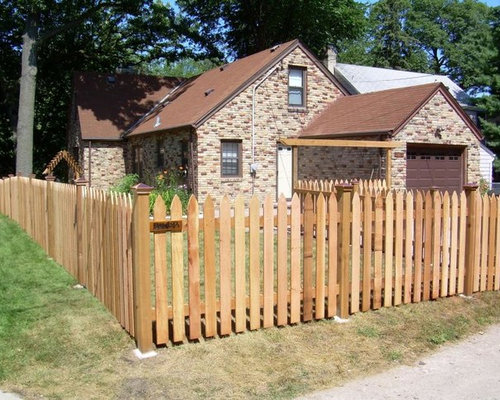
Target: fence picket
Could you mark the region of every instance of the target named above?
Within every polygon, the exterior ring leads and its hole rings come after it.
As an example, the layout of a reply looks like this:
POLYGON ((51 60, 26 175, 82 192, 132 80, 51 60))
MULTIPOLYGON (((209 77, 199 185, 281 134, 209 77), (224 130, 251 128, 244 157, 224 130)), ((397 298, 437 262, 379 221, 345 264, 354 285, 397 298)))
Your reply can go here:
POLYGON ((359 312, 360 308, 360 254, 361 216, 360 208, 361 206, 359 194, 356 191, 353 195, 352 208, 352 251, 351 274, 352 275, 351 282, 351 313, 359 312))
POLYGON ((431 193, 428 190, 425 195, 425 220, 424 224, 425 228, 424 233, 424 272, 423 295, 423 300, 426 301, 430 299, 431 291, 431 284, 432 270, 431 272, 432 264, 432 243, 433 221, 433 201, 431 193))
POLYGON ((212 337, 216 335, 217 328, 216 309, 216 277, 215 254, 215 226, 214 205, 213 200, 209 194, 205 200, 203 214, 204 242, 204 270, 205 277, 204 281, 205 317, 205 337, 212 337))
POLYGON ((231 284, 231 264, 232 260, 231 255, 231 208, 229 200, 227 196, 224 196, 220 205, 220 213, 219 220, 220 224, 219 233, 219 239, 220 243, 219 248, 219 262, 220 276, 219 280, 220 286, 220 335, 227 335, 231 333, 231 321, 232 317, 231 312, 231 301, 232 297, 231 284))
POLYGON ((464 191, 460 196, 460 207, 459 211, 460 215, 459 230, 459 243, 458 268, 457 293, 464 293, 465 277, 465 270, 466 248, 467 217, 467 199, 464 191))
POLYGON ((405 200, 406 209, 404 231, 405 229, 405 249, 404 253, 405 259, 404 282, 404 293, 403 291, 404 304, 407 304, 411 302, 412 294, 413 262, 414 256, 413 252, 414 228, 414 205, 412 192, 407 192, 405 200))
POLYGON ((236 308, 235 315, 235 332, 243 332, 246 328, 246 284, 245 261, 245 218, 244 201, 242 197, 238 196, 235 201, 234 205, 235 213, 235 230, 234 235, 235 239, 235 304, 236 308))
POLYGON ((338 207, 336 195, 331 192, 328 202, 328 208, 329 212, 328 217, 328 291, 327 314, 330 318, 337 314, 337 299, 338 291, 337 287, 338 283, 337 277, 338 259, 337 254, 339 250, 338 247, 338 207))
POLYGON ((487 255, 488 260, 487 275, 487 290, 489 291, 493 290, 494 286, 494 260, 496 233, 496 228, 497 204, 495 195, 488 198, 489 204, 489 229, 487 255))
POLYGON ((326 209, 325 199, 322 192, 318 196, 316 220, 316 288, 315 311, 315 319, 323 319, 325 315, 325 260, 326 252, 325 245, 326 209))
POLYGON ((187 225, 188 245, 188 270, 189 292, 189 337, 192 341, 201 337, 201 310, 200 287, 200 269, 199 246, 199 208, 198 203, 195 197, 191 196, 188 203, 187 225))
POLYGON ((263 206, 263 221, 264 225, 263 230, 263 259, 264 263, 263 268, 263 296, 264 300, 263 313, 263 327, 266 328, 273 326, 274 322, 274 229, 273 206, 273 201, 270 195, 266 195, 263 206))
POLYGON ((278 200, 277 236, 277 326, 287 325, 288 317, 287 297, 288 291, 288 282, 287 269, 288 259, 287 244, 288 240, 287 233, 287 205, 285 197, 282 194, 278 200))
MULTIPOLYGON (((169 340, 168 325, 168 300, 167 277, 167 270, 166 233, 156 233, 154 236, 154 257, 155 279, 155 294, 156 328, 157 344, 165 344, 169 340)), ((161 196, 158 196, 154 204, 153 215, 154 220, 164 220, 166 217, 166 206, 161 196)))
POLYGON ((290 242, 290 304, 290 323, 296 323, 300 322, 300 309, 301 293, 300 270, 300 254, 301 232, 301 226, 300 199, 297 194, 294 194, 292 198, 291 206, 290 225, 291 223, 290 242))
POLYGON ((481 198, 482 204, 481 233, 481 242, 480 251, 481 255, 480 268, 480 291, 485 291, 487 287, 487 282, 488 262, 487 258, 488 244, 489 222, 489 199, 486 195, 481 198))
POLYGON ((402 303, 403 267, 403 205, 403 195, 401 191, 396 194, 395 228, 395 271, 394 275, 395 279, 394 290, 394 305, 398 305, 402 303))
POLYGON ((303 250, 303 321, 309 321, 312 319, 313 299, 312 273, 313 265, 313 229, 314 225, 313 208, 313 201, 311 195, 307 193, 304 203, 304 232, 303 243, 304 241, 303 250))
MULTIPOLYGON (((172 274, 172 299, 173 321, 173 341, 176 342, 184 341, 185 331, 184 298, 184 284, 183 237, 183 232, 171 232, 171 260, 172 264, 171 268, 172 274)), ((182 205, 178 196, 175 195, 171 204, 170 214, 172 220, 178 220, 182 218, 182 205)))
POLYGON ((250 202, 250 255, 250 329, 253 330, 260 328, 260 226, 259 222, 260 218, 259 201, 257 197, 253 196, 250 202))
POLYGON ((386 216, 385 227, 385 249, 384 292, 384 306, 388 307, 392 306, 393 294, 392 295, 393 279, 393 250, 394 214, 394 210, 393 195, 390 191, 385 200, 385 212, 386 216))
POLYGON ((439 297, 439 292, 440 284, 439 286, 440 272, 441 248, 441 209, 442 201, 440 193, 436 190, 433 194, 433 202, 434 212, 433 216, 432 253, 432 290, 431 295, 433 300, 439 297))
POLYGON ((414 221, 414 273, 413 296, 413 302, 420 302, 422 295, 422 262, 423 250, 422 246, 423 240, 423 219, 424 213, 422 192, 418 191, 417 190, 415 198, 414 221))
POLYGON ((457 277, 458 239, 458 200, 457 193, 453 192, 451 199, 451 223, 450 256, 449 288, 448 295, 455 295, 456 293, 457 281, 456 283, 457 277))
POLYGON ((496 233, 495 252, 494 250, 495 258, 495 268, 494 272, 495 276, 494 281, 494 290, 500 290, 500 207, 499 200, 500 202, 500 197, 495 196, 497 216, 496 214, 496 233))
POLYGON ((383 201, 381 195, 377 195, 375 202, 375 220, 374 253, 374 274, 373 297, 373 309, 379 309, 382 305, 382 299, 381 295, 382 285, 382 268, 383 246, 383 201))
POLYGON ((363 199, 363 252, 362 285, 362 299, 361 310, 366 311, 370 309, 371 296, 372 262, 372 198, 370 194, 366 194, 363 199))
POLYGON ((440 296, 444 297, 448 296, 449 274, 450 246, 450 202, 449 193, 445 192, 443 196, 442 211, 443 209, 442 218, 442 252, 441 261, 440 292, 440 296))

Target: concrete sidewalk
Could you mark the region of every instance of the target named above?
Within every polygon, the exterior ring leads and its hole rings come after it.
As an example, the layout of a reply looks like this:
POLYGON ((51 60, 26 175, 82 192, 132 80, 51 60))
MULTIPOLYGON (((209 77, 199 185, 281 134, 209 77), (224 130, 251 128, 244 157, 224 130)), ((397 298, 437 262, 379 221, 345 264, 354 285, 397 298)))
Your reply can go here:
POLYGON ((10 393, 6 393, 0 390, 0 400, 19 400, 22 398, 18 396, 18 395, 10 393))
POLYGON ((301 397, 299 399, 322 400, 330 399, 341 400, 388 400, 393 399, 432 400, 455 399, 500 400, 500 325, 495 325, 486 330, 483 334, 472 336, 460 343, 444 347, 438 352, 419 361, 414 366, 402 366, 374 376, 351 382, 342 387, 335 388, 301 397))

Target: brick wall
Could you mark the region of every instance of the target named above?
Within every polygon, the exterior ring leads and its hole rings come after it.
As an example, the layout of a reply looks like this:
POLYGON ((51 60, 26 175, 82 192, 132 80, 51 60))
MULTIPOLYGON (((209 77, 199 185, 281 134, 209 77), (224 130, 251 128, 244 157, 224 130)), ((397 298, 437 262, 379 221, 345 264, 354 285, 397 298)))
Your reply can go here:
MULTIPOLYGON (((480 145, 478 140, 472 131, 467 126, 459 115, 452 107, 441 93, 437 92, 421 110, 407 123, 403 129, 394 136, 393 140, 417 144, 432 144, 463 145, 467 146, 467 167, 464 178, 465 182, 479 182, 480 176, 480 145), (434 134, 439 127, 440 130, 439 135, 434 134)), ((406 146, 393 150, 392 164, 393 188, 404 188, 406 184, 406 146)))
MULTIPOLYGON (((299 150, 299 156, 298 179, 328 179, 377 179, 385 177, 385 150, 369 148, 329 147, 301 147, 299 150)), ((350 140, 379 140, 379 138, 357 137, 351 137, 350 140)))
POLYGON ((261 197, 267 193, 276 194, 276 144, 280 137, 297 136, 302 128, 324 109, 327 104, 342 95, 340 91, 300 49, 296 49, 281 61, 279 66, 256 91, 255 104, 255 161, 259 166, 256 176, 252 178, 249 167, 252 162, 252 84, 215 114, 197 130, 197 151, 198 185, 196 193, 202 202, 208 194, 219 198, 225 194, 233 198, 239 193, 249 196, 254 193, 261 197), (235 178, 221 178, 220 159, 220 144, 223 139, 242 141, 242 176, 235 178), (306 110, 288 107, 288 69, 291 64, 307 67, 307 105, 306 110))
POLYGON ((126 143, 122 142, 92 141, 90 150, 88 141, 82 141, 82 147, 80 148, 81 160, 81 167, 83 168, 85 177, 90 180, 91 186, 101 189, 107 189, 111 186, 115 185, 126 173, 125 162, 127 155, 126 143), (89 175, 89 153, 91 158, 91 169, 89 175))

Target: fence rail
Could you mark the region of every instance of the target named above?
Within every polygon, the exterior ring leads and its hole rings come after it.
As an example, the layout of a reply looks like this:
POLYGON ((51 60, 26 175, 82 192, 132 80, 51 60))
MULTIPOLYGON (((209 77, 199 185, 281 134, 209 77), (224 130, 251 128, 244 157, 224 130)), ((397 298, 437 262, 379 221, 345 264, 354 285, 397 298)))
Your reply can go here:
POLYGON ((416 192, 354 191, 351 185, 339 185, 332 191, 321 190, 316 194, 306 193, 302 200, 296 192, 289 204, 282 196, 275 205, 270 195, 262 201, 253 196, 248 203, 240 196, 233 203, 225 196, 218 204, 209 196, 201 206, 192 196, 184 216, 179 198, 175 198, 168 214, 161 197, 156 198, 151 222, 149 208, 149 187, 136 186, 134 204, 129 196, 114 195, 80 186, 67 185, 19 177, 0 180, 0 211, 15 220, 56 260, 98 297, 136 339, 141 350, 152 349, 153 336, 159 345, 216 336, 275 326, 280 326, 336 316, 346 317, 357 312, 473 292, 500 289, 500 197, 479 195, 477 188, 469 187, 462 193, 416 192))

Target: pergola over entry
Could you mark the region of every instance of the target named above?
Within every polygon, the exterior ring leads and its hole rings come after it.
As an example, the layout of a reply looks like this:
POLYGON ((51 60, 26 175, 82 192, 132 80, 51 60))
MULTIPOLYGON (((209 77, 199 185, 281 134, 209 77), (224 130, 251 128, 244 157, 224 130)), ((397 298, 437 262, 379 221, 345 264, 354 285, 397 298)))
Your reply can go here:
POLYGON ((292 182, 297 182, 298 178, 298 156, 297 147, 303 146, 312 147, 352 147, 365 148, 386 149, 386 183, 388 188, 390 188, 392 183, 392 150, 405 145, 405 142, 387 141, 352 140, 319 139, 283 138, 279 141, 285 145, 292 147, 293 156, 292 169, 292 182))

